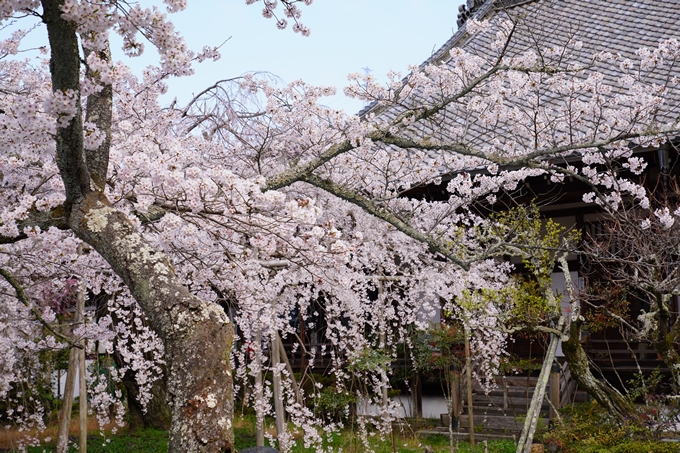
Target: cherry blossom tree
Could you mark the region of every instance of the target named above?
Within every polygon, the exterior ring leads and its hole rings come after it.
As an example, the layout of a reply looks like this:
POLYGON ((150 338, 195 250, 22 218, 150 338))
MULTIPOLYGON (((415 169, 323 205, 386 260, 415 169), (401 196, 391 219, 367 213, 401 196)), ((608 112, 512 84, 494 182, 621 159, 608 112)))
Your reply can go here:
POLYGON ((680 387, 680 355, 675 346, 680 336, 680 324, 672 315, 680 281, 678 261, 678 246, 677 222, 680 211, 673 209, 677 195, 673 192, 664 194, 661 188, 655 196, 649 195, 652 202, 648 208, 626 205, 603 219, 600 231, 594 232, 584 251, 592 272, 603 274, 607 286, 631 293, 637 292, 640 297, 648 301, 647 308, 638 313, 631 313, 634 319, 627 319, 615 310, 608 309, 617 301, 604 299, 610 304, 594 304, 590 301, 603 295, 596 293, 592 294, 584 293, 582 297, 588 305, 593 305, 591 310, 602 312, 634 339, 651 342, 671 372, 673 389, 680 387))
MULTIPOLYGON (((294 308, 311 323, 315 302, 323 298, 334 370, 341 383, 347 367, 372 347, 391 357, 410 325, 425 326, 423 315, 442 300, 473 328, 475 354, 485 358, 484 374, 492 375, 505 341, 492 303, 469 314, 455 301, 470 291, 505 286, 511 266, 495 258, 521 250, 516 236, 498 229, 494 219, 480 213, 529 178, 544 175, 558 184, 569 176, 602 189, 586 198, 615 211, 625 197, 644 204, 647 196, 634 181, 597 167, 614 160, 636 172, 642 166, 632 147, 658 145, 680 129, 665 100, 676 97, 678 79, 672 73, 680 48, 674 39, 638 53, 638 62, 609 54, 587 55, 578 41, 566 39, 561 48, 517 45, 512 38, 523 25, 503 17, 490 23, 468 22, 466 27, 493 51, 485 56, 456 47, 445 62, 414 67, 406 79, 394 73, 388 86, 380 86, 369 76, 351 75, 347 94, 375 103, 361 119, 324 107, 319 101, 334 90, 296 82, 283 87, 257 75, 217 83, 182 108, 160 106, 166 77, 187 75, 194 60, 218 57, 215 48, 191 53, 164 13, 137 3, 63 0, 12 0, 0 4, 0 20, 12 26, 27 16, 39 18, 48 31, 49 63, 38 64, 14 59, 24 32, 20 30, 0 45, 0 164, 2 191, 0 267, 6 270, 3 301, 16 315, 3 321, 1 395, 20 379, 17 356, 69 342, 51 327, 54 312, 40 301, 39 288, 77 275, 91 293, 113 296, 118 316, 104 316, 73 334, 107 342, 130 334, 122 311, 143 313, 152 328, 135 337, 141 349, 127 359, 145 399, 157 369, 140 352, 148 352, 165 362, 172 419, 171 451, 233 451, 232 324, 223 307, 225 299, 237 300, 235 320, 248 347, 234 352, 239 377, 258 376, 264 344, 295 333, 286 319, 294 308), (112 56, 107 33, 121 34, 125 54, 141 54, 147 41, 157 48, 161 61, 138 78, 112 56), (439 201, 407 195, 412 188, 441 184, 447 174, 446 196, 439 201), (619 64, 623 76, 613 81, 599 72, 603 65, 619 64), (81 241, 92 247, 86 255, 76 252, 81 241), (16 331, 6 327, 20 319, 24 325, 16 331)), ((314 414, 291 391, 284 391, 287 413, 304 432, 305 442, 321 445, 314 414)), ((376 396, 384 394, 386 367, 363 374, 376 396)), ((545 328, 564 339, 579 315, 576 309, 564 324, 552 319, 545 328)), ((304 35, 295 1, 283 1, 284 13, 304 35)), ((284 362, 270 365, 293 388, 284 362)), ((169 13, 183 9, 186 2, 166 0, 169 13)), ((265 1, 264 16, 275 16, 277 2, 265 1)), ((252 402, 260 415, 268 410, 262 399, 252 402)), ((291 445, 283 432, 278 445, 291 445)))

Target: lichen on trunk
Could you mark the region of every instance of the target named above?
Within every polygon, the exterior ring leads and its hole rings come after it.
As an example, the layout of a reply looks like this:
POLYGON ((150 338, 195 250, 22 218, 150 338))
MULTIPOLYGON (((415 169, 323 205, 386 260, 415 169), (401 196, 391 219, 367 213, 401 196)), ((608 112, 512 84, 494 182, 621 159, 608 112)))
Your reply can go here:
POLYGON ((680 339, 680 319, 671 324, 671 312, 669 308, 669 303, 672 299, 671 294, 663 294, 656 292, 657 313, 658 319, 653 344, 661 358, 668 367, 671 373, 672 379, 672 384, 676 392, 680 391, 680 355, 674 344, 680 339))
POLYGON ((84 202, 74 206, 69 222, 75 232, 100 253, 123 280, 144 311, 151 325, 164 342, 168 372, 168 396, 172 414, 172 423, 170 433, 170 451, 187 452, 228 452, 233 450, 232 418, 233 414, 232 383, 229 359, 233 334, 233 328, 223 309, 216 304, 201 301, 181 284, 167 258, 150 245, 123 214, 113 208, 103 194, 91 191, 85 198, 84 202))
POLYGON ((579 385, 603 407, 621 426, 639 419, 638 415, 628 400, 617 390, 606 382, 596 379, 590 370, 588 357, 580 341, 581 321, 577 320, 571 322, 567 341, 563 340, 562 349, 569 366, 572 375, 579 385))
POLYGON ((114 208, 103 192, 110 146, 111 90, 92 98, 88 104, 92 118, 108 137, 103 145, 86 156, 83 141, 84 132, 80 98, 80 55, 76 25, 64 19, 62 15, 63 0, 42 0, 43 13, 42 18, 47 27, 51 52, 50 67, 53 93, 60 96, 69 95, 76 100, 76 110, 72 119, 58 126, 56 137, 56 160, 65 189, 64 215, 71 230, 101 255, 126 284, 146 315, 152 327, 164 342, 168 372, 168 396, 172 414, 169 451, 174 452, 233 452, 233 416, 232 379, 229 360, 233 334, 233 327, 223 309, 216 304, 203 301, 192 294, 181 282, 167 258, 149 243, 123 213, 114 208))

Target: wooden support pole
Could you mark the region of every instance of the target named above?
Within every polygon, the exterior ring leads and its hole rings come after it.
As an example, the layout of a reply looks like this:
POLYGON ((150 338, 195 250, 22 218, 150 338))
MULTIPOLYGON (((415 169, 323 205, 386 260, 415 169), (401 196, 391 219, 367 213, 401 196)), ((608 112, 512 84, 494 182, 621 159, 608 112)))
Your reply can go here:
POLYGON ((264 398, 263 393, 262 350, 262 339, 261 330, 258 328, 256 335, 254 349, 256 366, 255 381, 255 396, 256 402, 255 406, 256 418, 256 446, 260 447, 264 446, 264 415, 262 408, 264 398))
POLYGON ((470 332, 467 326, 465 328, 465 345, 466 367, 467 391, 468 416, 469 434, 469 441, 471 446, 475 446, 474 426, 473 405, 472 378, 472 369, 469 336, 470 338, 470 332))
POLYGON ((303 405, 303 401, 301 393, 300 388, 295 377, 291 364, 284 346, 278 333, 276 333, 280 352, 280 360, 284 363, 289 374, 290 375, 291 385, 295 395, 296 402, 302 407, 303 405))
POLYGON ((68 438, 74 394, 75 384, 75 379, 77 360, 77 352, 76 348, 70 348, 65 387, 63 395, 62 406, 59 413, 59 423, 56 449, 57 453, 66 453, 68 448, 68 438))
POLYGON ((557 363, 553 363, 551 368, 550 379, 550 396, 549 396, 551 404, 550 411, 550 421, 553 421, 557 419, 557 415, 556 410, 561 407, 560 394, 560 368, 557 363))
MULTIPOLYGON (((85 352, 86 340, 83 339, 78 343, 83 347, 78 350, 79 372, 79 452, 87 452, 87 397, 86 370, 86 354, 85 352)), ((84 312, 85 304, 85 290, 81 281, 77 297, 77 305, 76 309, 80 314, 81 323, 85 322, 84 312)))
POLYGON ((412 415, 416 418, 423 418, 422 401, 422 379, 419 373, 417 371, 414 378, 413 393, 413 406, 412 415))
MULTIPOLYGON (((533 438, 540 415, 541 406, 545 396, 545 391, 549 381, 550 369, 554 360, 559 338, 556 334, 550 334, 550 341, 534 392, 517 448, 516 453, 529 453, 533 442, 533 438)), ((559 324, 561 329, 563 323, 563 319, 559 324)))
MULTIPOLYGON (((79 359, 79 446, 79 452, 87 452, 87 401, 86 368, 86 361, 85 348, 78 350, 79 359)), ((84 340, 81 344, 85 345, 84 340)))
MULTIPOLYGON (((59 425, 57 439, 57 453, 66 453, 68 449, 68 439, 72 409, 75 386, 75 380, 77 369, 79 354, 84 353, 84 349, 80 350, 72 346, 69 353, 69 360, 67 372, 67 376, 63 402, 59 417, 59 425)), ((84 307, 84 301, 85 297, 84 292, 81 288, 78 292, 75 310, 73 325, 76 326, 83 323, 84 307)), ((85 391, 85 396, 81 392, 80 399, 87 398, 85 391)))
POLYGON ((281 362, 280 356, 279 337, 276 331, 271 338, 271 355, 273 374, 272 372, 273 388, 273 392, 276 420, 278 447, 279 451, 287 451, 286 438, 286 428, 285 411, 283 401, 284 396, 281 381, 281 373, 279 369, 279 365, 281 362))
POLYGON ((453 365, 449 372, 449 400, 447 401, 449 422, 448 424, 449 434, 449 443, 450 451, 454 452, 454 434, 453 429, 459 427, 460 403, 460 372, 457 366, 453 365))
POLYGON ((503 391, 503 409, 505 410, 509 409, 509 391, 506 377, 502 375, 503 391))

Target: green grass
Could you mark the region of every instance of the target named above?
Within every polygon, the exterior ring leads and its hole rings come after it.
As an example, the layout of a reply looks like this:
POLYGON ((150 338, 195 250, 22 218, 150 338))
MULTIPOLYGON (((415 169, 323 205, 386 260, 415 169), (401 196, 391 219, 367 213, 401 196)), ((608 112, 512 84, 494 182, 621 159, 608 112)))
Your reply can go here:
MULTIPOLYGON (((156 430, 149 429, 138 431, 132 434, 128 433, 121 433, 108 436, 108 443, 103 436, 92 435, 88 436, 88 453, 166 453, 168 449, 167 432, 156 430)), ((395 448, 398 453, 421 453, 425 450, 425 446, 429 446, 435 453, 448 452, 448 437, 441 435, 434 435, 423 438, 416 438, 395 433, 395 448)), ((332 445, 346 453, 357 453, 367 451, 358 437, 349 431, 342 432, 333 436, 332 445)), ((238 450, 256 445, 255 431, 250 430, 249 424, 241 422, 235 429, 235 445, 238 450)), ((377 453, 393 453, 392 444, 389 438, 381 440, 375 436, 371 436, 370 446, 377 453)), ((488 442, 488 453, 514 453, 514 446, 512 442, 488 442)), ((460 442, 458 453, 483 453, 483 444, 470 449, 468 442, 460 442)), ((28 448, 28 453, 52 453, 56 450, 53 444, 45 446, 28 448)), ((293 453, 313 453, 317 451, 312 448, 306 449, 299 445, 293 449, 293 453)), ((78 451, 75 447, 71 447, 68 453, 74 453, 78 451)))
MULTIPOLYGON (((123 431, 115 435, 101 436, 94 434, 88 436, 88 453, 166 453, 168 449, 167 431, 148 429, 129 433, 123 431)), ((680 451, 680 444, 642 442, 627 440, 612 446, 594 445, 586 442, 567 450, 571 453, 674 453, 680 451)), ((449 453, 449 438, 444 435, 432 435, 425 437, 416 437, 410 431, 403 433, 395 431, 394 450, 398 453, 422 453, 427 445, 434 453, 449 453)), ((254 446, 256 442, 254 416, 235 417, 235 447, 239 450, 254 446)), ((364 453, 366 448, 355 431, 348 428, 339 434, 334 434, 330 443, 325 443, 325 447, 333 445, 335 451, 342 449, 343 453, 364 453)), ((377 453, 393 453, 393 448, 390 436, 381 439, 375 434, 369 437, 369 447, 377 453)), ((488 441, 487 446, 489 453, 514 453, 516 447, 512 441, 488 441)), ((469 443, 460 441, 457 445, 457 453, 484 453, 484 445, 480 443, 474 447, 470 447, 469 443)), ((53 453, 55 449, 54 445, 28 448, 28 453, 53 453)), ((302 439, 298 438, 298 445, 293 448, 293 453, 316 453, 314 448, 304 449, 302 439)), ((272 427, 273 421, 267 420, 266 426, 272 427)), ((73 446, 68 453, 78 452, 73 446)))
MULTIPOLYGON (((395 430, 394 443, 394 450, 398 453, 422 453, 427 445, 435 453, 449 452, 449 443, 448 436, 440 435, 433 435, 425 437, 417 437, 410 431, 402 432, 395 430)), ((345 453, 364 453, 366 448, 357 433, 348 428, 341 433, 332 435, 332 441, 324 443, 324 447, 332 446, 336 452, 340 449, 345 453)), ((237 449, 242 449, 256 445, 255 430, 255 423, 253 415, 244 417, 235 417, 235 445, 237 449)), ((393 449, 391 437, 387 436, 381 440, 377 433, 369 437, 369 447, 377 453, 392 453, 393 449)), ((514 443, 510 441, 493 441, 488 443, 488 453, 514 453, 515 449, 514 443)), ((458 453, 484 453, 484 446, 480 444, 471 449, 467 442, 458 442, 458 453)), ((297 437, 297 445, 293 448, 292 453, 316 453, 314 448, 304 448, 302 439, 297 437)))
MULTIPOLYGON (((87 449, 88 453, 163 453, 167 453, 168 449, 168 435, 166 431, 150 429, 140 430, 133 433, 121 433, 114 435, 101 436, 97 435, 88 435, 87 449)), ((32 447, 28 448, 28 453, 40 453, 42 452, 51 453, 56 451, 56 447, 52 445, 41 447, 32 447)), ((69 449, 69 453, 75 453, 79 450, 73 446, 69 449)))

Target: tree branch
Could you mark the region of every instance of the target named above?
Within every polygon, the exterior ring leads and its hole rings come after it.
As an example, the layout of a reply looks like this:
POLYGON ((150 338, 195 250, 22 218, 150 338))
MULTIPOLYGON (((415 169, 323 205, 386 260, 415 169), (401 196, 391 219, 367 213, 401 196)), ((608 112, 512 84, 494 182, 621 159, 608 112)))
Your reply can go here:
POLYGON ((69 344, 70 347, 82 349, 83 345, 74 342, 67 337, 55 331, 44 319, 41 314, 28 300, 22 287, 16 279, 4 268, 0 268, 0 273, 4 278, 15 290, 17 299, 25 305, 42 325, 57 338, 69 344))
POLYGON ((29 237, 23 232, 26 228, 37 227, 44 231, 49 229, 51 227, 55 227, 61 230, 69 230, 70 228, 64 215, 64 207, 59 206, 48 212, 30 211, 28 219, 18 222, 17 226, 20 233, 19 235, 13 237, 0 235, 0 244, 10 244, 15 243, 27 238, 29 237))
MULTIPOLYGON (((86 109, 86 122, 90 122, 95 124, 100 132, 104 134, 104 139, 100 145, 96 150, 84 149, 88 171, 96 190, 103 191, 105 187, 108 168, 110 146, 111 142, 112 108, 113 89, 111 83, 102 83, 100 76, 92 72, 89 66, 86 69, 86 76, 91 78, 93 81, 101 86, 101 90, 91 93, 87 96, 86 109)), ((110 48, 107 44, 106 49, 95 52, 97 57, 104 61, 110 62, 111 58, 111 53, 110 48)), ((87 49, 85 43, 83 49, 86 57, 94 51, 87 49)))
POLYGON ((80 57, 78 39, 74 24, 68 22, 62 18, 62 12, 63 0, 42 0, 42 4, 44 13, 43 20, 47 26, 48 36, 51 50, 50 69, 53 93, 72 97, 76 113, 65 127, 58 126, 56 140, 56 161, 65 187, 66 197, 65 205, 68 211, 73 203, 79 203, 90 190, 90 177, 85 160, 83 142, 83 124, 80 97, 80 57))
POLYGON ((312 174, 304 176, 302 180, 342 199, 351 202, 370 214, 385 221, 393 226, 399 231, 414 239, 427 245, 431 251, 442 255, 465 270, 470 270, 470 263, 461 259, 455 255, 448 249, 431 237, 419 231, 412 227, 392 213, 376 206, 368 199, 354 192, 331 181, 320 178, 312 174))

